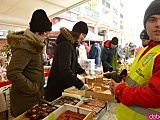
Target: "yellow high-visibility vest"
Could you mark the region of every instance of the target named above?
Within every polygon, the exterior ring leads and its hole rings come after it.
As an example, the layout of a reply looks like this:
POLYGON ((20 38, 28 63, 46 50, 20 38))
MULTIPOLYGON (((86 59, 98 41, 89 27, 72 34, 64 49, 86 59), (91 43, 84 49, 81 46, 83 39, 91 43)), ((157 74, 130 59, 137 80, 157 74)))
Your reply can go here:
MULTIPOLYGON (((160 45, 158 45, 150 49, 140 60, 140 57, 144 52, 147 48, 147 47, 140 51, 138 55, 136 57, 131 67, 130 72, 125 82, 127 86, 148 86, 149 79, 151 78, 152 74, 153 67, 154 65, 154 61, 156 57, 156 56, 160 54, 160 45)), ((117 114, 116 112, 117 118, 119 120, 147 120, 147 115, 152 114, 150 113, 156 114, 156 113, 160 114, 160 108, 155 109, 149 108, 143 108, 138 105, 134 106, 128 106, 124 105, 121 103, 119 103, 117 107, 117 114)))

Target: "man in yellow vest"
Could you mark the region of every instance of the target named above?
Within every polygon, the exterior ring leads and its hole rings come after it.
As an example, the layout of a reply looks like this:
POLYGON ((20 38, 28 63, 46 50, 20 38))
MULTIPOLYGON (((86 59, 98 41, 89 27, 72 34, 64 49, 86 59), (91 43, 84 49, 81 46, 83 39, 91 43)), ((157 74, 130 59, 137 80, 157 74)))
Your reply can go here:
POLYGON ((111 92, 119 99, 121 103, 118 103, 116 115, 118 120, 160 120, 160 0, 154 0, 148 7, 145 12, 144 17, 143 24, 144 22, 144 27, 148 34, 150 39, 150 41, 147 47, 143 48, 138 54, 135 59, 132 65, 129 73, 125 81, 121 81, 120 83, 116 83, 113 79, 110 85, 111 89, 111 92))

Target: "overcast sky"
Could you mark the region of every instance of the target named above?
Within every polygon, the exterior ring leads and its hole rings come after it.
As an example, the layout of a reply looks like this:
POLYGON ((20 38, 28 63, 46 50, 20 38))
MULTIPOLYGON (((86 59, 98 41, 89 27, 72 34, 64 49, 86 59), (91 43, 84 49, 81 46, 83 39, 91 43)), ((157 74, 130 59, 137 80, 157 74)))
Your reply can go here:
MULTIPOLYGON (((127 7, 127 11, 125 12, 129 13, 126 15, 130 18, 127 18, 134 23, 132 24, 136 23, 134 26, 136 25, 137 26, 138 26, 137 23, 140 24, 140 26, 143 22, 143 19, 144 13, 148 5, 146 1, 148 1, 146 0, 129 0, 131 1, 127 2, 127 6, 125 7, 127 7)), ((151 1, 151 0, 147 0, 149 1, 151 1)))
POLYGON ((152 0, 126 0, 124 1, 128 3, 124 3, 126 4, 127 11, 125 12, 129 13, 127 15, 127 20, 131 26, 132 26, 134 31, 136 32, 137 38, 138 40, 140 32, 142 31, 144 27, 143 26, 143 19, 146 8, 147 8, 151 1, 154 1, 152 0))

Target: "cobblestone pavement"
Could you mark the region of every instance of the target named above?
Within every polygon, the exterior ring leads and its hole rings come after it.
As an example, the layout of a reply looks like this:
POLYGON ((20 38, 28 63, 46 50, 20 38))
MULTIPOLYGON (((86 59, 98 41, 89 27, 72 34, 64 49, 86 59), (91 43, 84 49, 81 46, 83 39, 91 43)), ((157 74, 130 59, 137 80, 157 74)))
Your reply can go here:
POLYGON ((116 108, 117 104, 116 103, 112 103, 108 110, 101 119, 102 120, 117 120, 116 115, 116 108))

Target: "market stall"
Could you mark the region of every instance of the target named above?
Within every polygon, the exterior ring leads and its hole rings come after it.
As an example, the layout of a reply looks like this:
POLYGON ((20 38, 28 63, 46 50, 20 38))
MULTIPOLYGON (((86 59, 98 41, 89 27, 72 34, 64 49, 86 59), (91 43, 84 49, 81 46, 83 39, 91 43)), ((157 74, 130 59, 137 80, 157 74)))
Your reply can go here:
POLYGON ((47 14, 51 19, 58 15, 78 6, 83 4, 84 3, 88 2, 90 0, 67 0, 63 1, 53 0, 52 1, 46 0, 12 0, 4 1, 6 0, 1 0, 1 3, 4 3, 2 4, 0 4, 0 12, 1 16, 0 17, 0 21, 1 29, 5 29, 17 31, 27 28, 29 24, 27 23, 30 21, 31 13, 36 9, 44 9, 47 13, 47 14), (25 16, 24 14, 25 12, 25 16))
MULTIPOLYGON (((84 79, 83 81, 87 83, 89 85, 89 89, 87 90, 78 90, 77 88, 73 87, 67 89, 66 88, 62 94, 62 96, 51 102, 49 102, 43 99, 35 106, 34 106, 16 118, 14 119, 17 120, 29 120, 29 118, 34 116, 41 117, 38 113, 41 111, 42 115, 44 111, 50 111, 51 108, 46 106, 51 106, 55 108, 52 112, 46 113, 43 117, 43 120, 47 120, 52 118, 54 120, 61 116, 63 112, 64 113, 67 114, 68 110, 72 111, 74 115, 73 116, 79 113, 83 114, 85 115, 83 119, 84 120, 101 120, 104 116, 108 110, 111 105, 111 103, 116 103, 114 97, 109 90, 109 84, 106 83, 110 82, 110 80, 103 77, 102 73, 101 75, 97 76, 79 76, 79 78, 84 79), (34 113, 30 113, 31 111, 34 113), (33 112, 34 111, 38 111, 37 112, 33 112)), ((44 74, 46 75, 47 74, 48 76, 48 73, 44 74)))
POLYGON ((10 99, 9 95, 10 93, 11 83, 8 79, 7 81, 1 81, 0 84, 0 118, 3 119, 8 119, 8 115, 9 117, 8 113, 9 113, 10 99))
MULTIPOLYGON (((0 75, 1 79, 0 84, 0 119, 4 120, 8 120, 10 115, 9 111, 10 109, 10 91, 12 83, 7 79, 6 78, 6 71, 4 71, 2 72, 1 70, 0 75)), ((46 66, 44 67, 45 69, 44 73, 45 75, 45 83, 48 81, 47 80, 47 79, 49 75, 50 66, 46 66)), ((45 84, 45 85, 44 87, 47 85, 45 84)))

